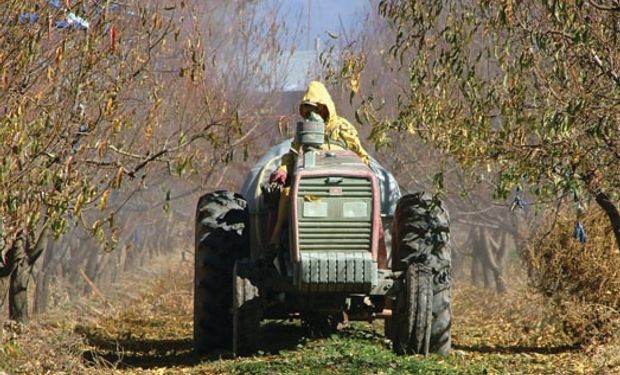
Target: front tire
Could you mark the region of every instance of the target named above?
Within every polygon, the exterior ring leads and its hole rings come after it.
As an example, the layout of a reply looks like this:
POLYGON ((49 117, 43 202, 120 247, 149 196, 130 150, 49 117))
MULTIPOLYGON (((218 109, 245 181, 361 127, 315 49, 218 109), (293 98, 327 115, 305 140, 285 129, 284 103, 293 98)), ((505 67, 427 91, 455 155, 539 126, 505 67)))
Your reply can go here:
POLYGON ((241 195, 223 190, 203 195, 198 202, 196 215, 195 250, 194 315, 193 339, 195 352, 204 353, 214 350, 232 350, 232 316, 230 311, 232 303, 232 278, 235 261, 249 256, 249 243, 248 228, 249 216, 246 202, 241 195))
POLYGON ((393 322, 395 325, 392 329, 396 328, 393 332, 393 341, 394 349, 397 354, 428 354, 430 350, 431 331, 433 316, 433 299, 431 275, 431 271, 428 267, 412 264, 409 267, 404 276, 403 285, 396 301, 396 305, 393 311, 393 322))
POLYGON ((400 281, 392 319, 387 329, 394 346, 394 350, 400 354, 425 354, 434 353, 442 355, 449 354, 451 346, 451 308, 450 249, 449 216, 442 203, 438 198, 427 193, 417 193, 402 197, 398 204, 395 215, 394 236, 393 242, 395 249, 392 270, 403 272, 400 281))

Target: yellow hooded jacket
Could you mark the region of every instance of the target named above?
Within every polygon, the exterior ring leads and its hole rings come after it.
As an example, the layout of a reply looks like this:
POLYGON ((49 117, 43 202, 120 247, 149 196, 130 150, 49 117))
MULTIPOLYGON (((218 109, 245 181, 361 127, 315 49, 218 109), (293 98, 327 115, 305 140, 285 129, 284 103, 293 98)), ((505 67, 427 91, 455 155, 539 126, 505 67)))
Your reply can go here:
MULTIPOLYGON (((325 128, 326 138, 342 143, 350 150, 356 153, 362 160, 365 164, 369 165, 369 156, 362 146, 359 139, 357 131, 353 125, 344 118, 337 115, 334 103, 329 93, 324 85, 317 81, 311 81, 301 103, 311 103, 317 105, 322 105, 327 108, 328 116, 325 122, 325 128)), ((291 150, 282 157, 280 168, 288 173, 292 168, 302 145, 295 141, 291 144, 291 150)), ((328 149, 335 146, 327 144, 322 145, 321 149, 328 149)), ((304 116, 300 105, 300 115, 304 116)))

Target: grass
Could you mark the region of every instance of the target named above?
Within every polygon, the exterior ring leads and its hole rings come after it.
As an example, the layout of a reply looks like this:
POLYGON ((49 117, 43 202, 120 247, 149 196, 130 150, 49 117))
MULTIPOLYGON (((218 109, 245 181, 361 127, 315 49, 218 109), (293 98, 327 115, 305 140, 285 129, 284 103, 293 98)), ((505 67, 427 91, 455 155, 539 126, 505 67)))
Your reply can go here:
POLYGON ((11 373, 74 373, 161 374, 313 374, 322 373, 345 374, 493 374, 620 373, 619 347, 613 343, 586 351, 573 346, 549 313, 544 299, 530 293, 524 288, 516 288, 503 296, 458 283, 454 291, 453 353, 447 357, 395 356, 382 334, 382 322, 357 323, 325 339, 306 339, 298 322, 278 321, 264 322, 261 329, 261 352, 246 358, 232 358, 225 352, 201 357, 194 355, 191 349, 192 320, 191 263, 174 264, 175 270, 149 280, 136 280, 119 288, 114 296, 51 313, 26 325, 5 325, 0 343, 0 368, 11 373))
MULTIPOLYGON (((276 354, 267 354, 222 363, 221 370, 226 373, 241 374, 314 374, 318 373, 345 374, 455 374, 467 373, 478 374, 484 370, 480 367, 475 365, 459 369, 455 358, 430 357, 426 359, 418 356, 400 357, 395 355, 388 346, 382 335, 377 332, 378 327, 362 323, 355 323, 351 327, 325 339, 317 340, 303 340, 294 348, 282 350, 276 354)), ((295 325, 283 323, 291 331, 301 328, 295 325)), ((270 336, 269 326, 263 328, 263 336, 270 336)))

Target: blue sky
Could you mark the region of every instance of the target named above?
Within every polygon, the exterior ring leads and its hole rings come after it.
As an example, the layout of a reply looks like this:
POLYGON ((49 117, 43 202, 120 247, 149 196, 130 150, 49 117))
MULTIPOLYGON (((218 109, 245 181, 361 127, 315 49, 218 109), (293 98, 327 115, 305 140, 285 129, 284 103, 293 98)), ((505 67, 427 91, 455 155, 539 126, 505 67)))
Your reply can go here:
POLYGON ((287 24, 288 34, 282 34, 280 42, 285 50, 293 46, 290 42, 294 42, 294 55, 285 55, 283 62, 279 63, 278 71, 285 76, 283 84, 283 91, 298 91, 306 88, 309 80, 318 78, 320 66, 318 53, 334 42, 328 33, 339 37, 337 44, 349 42, 345 36, 354 37, 348 33, 360 31, 367 14, 372 10, 371 0, 263 0, 264 10, 268 12, 277 9, 278 15, 287 24), (316 38, 322 39, 319 52, 316 48, 316 38), (302 33, 292 40, 292 35, 296 32, 302 33))
POLYGON ((283 11, 286 16, 286 22, 290 25, 301 22, 305 33, 301 39, 300 44, 301 49, 314 49, 314 40, 318 37, 325 40, 329 38, 327 31, 338 35, 342 30, 341 22, 345 29, 352 27, 361 27, 365 15, 370 9, 370 4, 369 0, 277 0, 278 3, 283 5, 283 11), (308 9, 310 12, 310 18, 308 19, 308 9), (308 21, 310 25, 308 30, 308 21), (309 39, 310 45, 307 44, 309 39))

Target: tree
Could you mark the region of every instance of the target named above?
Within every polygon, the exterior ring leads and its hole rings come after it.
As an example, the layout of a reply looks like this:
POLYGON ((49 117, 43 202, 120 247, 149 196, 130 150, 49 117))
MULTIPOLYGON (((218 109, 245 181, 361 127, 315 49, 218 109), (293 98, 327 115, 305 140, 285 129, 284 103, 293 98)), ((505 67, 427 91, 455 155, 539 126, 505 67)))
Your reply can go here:
MULTIPOLYGON (((222 14, 239 14, 227 31, 217 29, 219 18, 198 18, 195 13, 205 9, 203 2, 180 1, 167 3, 131 1, 122 2, 81 1, 5 1, 0 4, 0 210, 3 246, 0 261, 0 277, 10 277, 9 300, 10 319, 25 320, 28 312, 27 290, 32 268, 40 257, 49 235, 59 236, 69 227, 82 224, 98 239, 111 247, 117 241, 116 210, 105 210, 114 193, 129 183, 136 190, 152 175, 184 176, 189 171, 199 171, 203 177, 232 157, 234 150, 247 144, 258 102, 247 99, 252 90, 243 93, 230 87, 235 70, 218 59, 236 47, 237 27, 244 27, 251 18, 235 12, 244 7, 255 18, 256 12, 241 2, 211 1, 207 10, 222 14), (204 19, 214 19, 214 24, 205 24, 204 19)), ((245 39, 256 42, 244 53, 235 56, 246 59, 242 66, 245 70, 257 65, 258 51, 274 48, 273 40, 259 42, 264 30, 257 27, 242 34, 245 39)), ((248 78, 250 70, 239 76, 248 78)))
MULTIPOLYGON (((0 8, 2 14, 0 64, 2 113, 0 129, 2 164, 0 171, 0 209, 6 242, 3 253, 0 276, 10 276, 9 299, 9 317, 22 321, 27 317, 28 305, 27 289, 32 268, 41 255, 50 234, 60 236, 70 223, 78 223, 84 209, 92 205, 105 209, 112 190, 119 188, 124 177, 134 178, 143 175, 148 164, 168 152, 163 143, 155 137, 153 114, 158 110, 157 85, 149 76, 153 70, 152 57, 160 52, 164 41, 171 34, 173 23, 165 20, 157 7, 131 7, 135 12, 128 16, 128 9, 107 8, 95 2, 84 2, 66 10, 61 2, 50 2, 43 7, 37 2, 13 2, 3 2, 0 8), (140 104, 131 101, 134 96, 141 100, 140 104)), ((113 216, 88 226, 101 239, 104 235, 104 222, 113 227, 113 216)))
POLYGON ((378 145, 387 142, 390 131, 413 133, 451 157, 463 168, 486 167, 497 174, 496 197, 504 198, 516 188, 530 187, 543 203, 573 197, 578 206, 593 198, 606 213, 613 228, 617 244, 620 248, 620 215, 617 208, 620 174, 617 164, 620 157, 620 39, 620 5, 616 0, 600 1, 451 1, 412 1, 380 0, 378 11, 387 19, 396 38, 388 52, 408 74, 408 83, 398 97, 398 113, 393 121, 376 121, 379 117, 366 99, 362 103, 361 112, 371 113, 374 140, 378 145))

